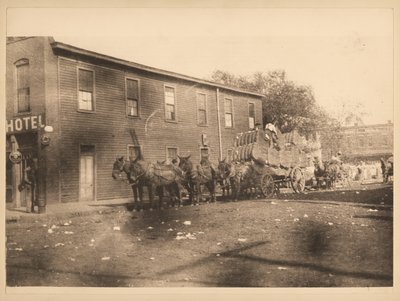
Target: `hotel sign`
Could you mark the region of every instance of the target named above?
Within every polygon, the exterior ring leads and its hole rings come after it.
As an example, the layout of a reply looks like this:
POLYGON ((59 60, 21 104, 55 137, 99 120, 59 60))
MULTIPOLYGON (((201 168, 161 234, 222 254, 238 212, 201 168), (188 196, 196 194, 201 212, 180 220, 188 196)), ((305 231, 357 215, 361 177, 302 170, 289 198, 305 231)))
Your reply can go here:
POLYGON ((37 115, 33 115, 21 117, 14 118, 9 120, 7 120, 6 129, 6 134, 23 133, 27 132, 38 131, 37 130, 45 127, 44 120, 44 114, 41 114, 37 115))

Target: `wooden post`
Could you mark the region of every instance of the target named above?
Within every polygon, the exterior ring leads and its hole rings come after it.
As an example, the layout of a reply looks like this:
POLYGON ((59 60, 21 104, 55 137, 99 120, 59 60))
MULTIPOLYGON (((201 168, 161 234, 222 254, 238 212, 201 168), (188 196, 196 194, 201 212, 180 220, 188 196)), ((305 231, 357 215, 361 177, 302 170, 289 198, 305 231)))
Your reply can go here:
POLYGON ((38 207, 38 212, 41 213, 45 213, 46 211, 46 156, 46 146, 41 145, 41 135, 43 135, 43 131, 39 131, 38 136, 38 170, 37 174, 38 176, 37 181, 37 185, 36 189, 38 189, 37 197, 38 207))

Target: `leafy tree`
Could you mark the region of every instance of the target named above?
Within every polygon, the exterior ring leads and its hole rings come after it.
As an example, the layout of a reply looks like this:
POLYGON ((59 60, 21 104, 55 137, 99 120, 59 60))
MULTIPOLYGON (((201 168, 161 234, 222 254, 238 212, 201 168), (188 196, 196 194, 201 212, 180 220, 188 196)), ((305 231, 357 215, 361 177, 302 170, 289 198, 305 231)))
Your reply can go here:
POLYGON ((308 135, 315 132, 318 128, 325 127, 328 123, 329 116, 322 108, 317 105, 311 87, 302 85, 298 85, 287 79, 285 71, 272 71, 265 74, 261 72, 257 72, 250 76, 237 76, 225 71, 218 70, 213 73, 211 77, 213 81, 229 86, 236 87, 259 93, 264 95, 263 102, 263 120, 264 124, 268 123, 274 116, 277 120, 277 125, 283 133, 290 132, 296 129, 301 134, 308 135))

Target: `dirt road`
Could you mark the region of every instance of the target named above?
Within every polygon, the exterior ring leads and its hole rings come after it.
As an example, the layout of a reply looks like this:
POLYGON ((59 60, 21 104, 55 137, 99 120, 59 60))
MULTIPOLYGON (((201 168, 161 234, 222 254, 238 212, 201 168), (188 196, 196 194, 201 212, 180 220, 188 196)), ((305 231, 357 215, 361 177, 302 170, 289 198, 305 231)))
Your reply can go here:
POLYGON ((368 185, 344 191, 310 192, 302 195, 288 194, 272 200, 247 200, 171 208, 157 212, 153 211, 133 212, 118 206, 111 212, 65 219, 7 224, 7 286, 72 286, 113 287, 339 287, 393 286, 393 216, 392 211, 393 191, 391 186, 368 185))

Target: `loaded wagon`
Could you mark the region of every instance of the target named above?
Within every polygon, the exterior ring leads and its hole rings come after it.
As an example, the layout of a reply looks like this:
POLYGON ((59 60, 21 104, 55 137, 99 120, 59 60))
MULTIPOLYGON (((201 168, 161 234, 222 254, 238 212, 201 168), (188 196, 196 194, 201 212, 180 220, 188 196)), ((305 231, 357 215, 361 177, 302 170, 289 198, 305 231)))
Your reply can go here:
POLYGON ((250 186, 255 189, 261 192, 262 195, 267 198, 272 197, 275 193, 279 193, 280 188, 291 188, 296 193, 300 193, 304 191, 305 185, 305 177, 303 168, 306 164, 307 159, 304 153, 302 152, 294 145, 290 143, 285 143, 285 136, 280 134, 281 139, 279 148, 275 147, 271 140, 267 139, 263 130, 256 129, 251 131, 240 133, 235 137, 231 162, 238 165, 243 164, 250 166, 252 171, 250 186))

